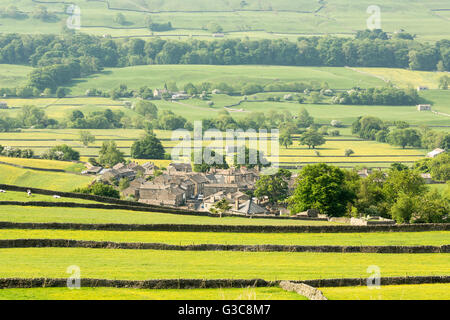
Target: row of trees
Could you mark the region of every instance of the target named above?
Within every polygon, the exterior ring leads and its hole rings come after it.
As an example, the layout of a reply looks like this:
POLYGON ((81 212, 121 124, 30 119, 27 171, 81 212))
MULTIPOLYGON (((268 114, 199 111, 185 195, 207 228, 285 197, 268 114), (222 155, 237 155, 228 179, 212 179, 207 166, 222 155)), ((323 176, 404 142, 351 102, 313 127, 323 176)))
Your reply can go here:
POLYGON ((441 148, 446 150, 450 149, 450 134, 444 131, 434 131, 426 127, 420 127, 419 129, 411 128, 407 122, 399 121, 393 123, 387 122, 372 116, 367 116, 363 117, 358 117, 352 125, 352 134, 358 134, 362 139, 374 140, 381 142, 386 142, 393 145, 404 147, 421 147, 427 149, 441 148), (389 127, 394 126, 392 130, 389 127))
MULTIPOLYGON (((257 183, 254 195, 273 204, 282 202, 286 203, 293 214, 313 208, 330 216, 348 216, 375 215, 394 219, 399 223, 432 223, 447 222, 450 211, 450 184, 447 188, 446 195, 428 189, 417 171, 409 169, 403 166, 393 166, 388 172, 376 171, 366 178, 360 178, 356 171, 345 170, 325 164, 318 164, 305 166, 300 172, 297 179, 294 191, 289 194, 288 183, 291 174, 283 169, 273 176, 262 176, 257 183)), ((449 165, 449 159, 440 159, 449 165)))
POLYGON ((450 70, 450 40, 444 40, 431 44, 407 40, 389 39, 391 40, 342 38, 338 37, 301 37, 295 43, 284 39, 270 40, 251 40, 231 39, 210 41, 192 40, 185 41, 165 40, 157 38, 146 41, 142 39, 130 39, 116 40, 76 33, 62 36, 52 35, 31 35, 5 34, 0 36, 0 63, 13 64, 25 64, 37 67, 76 63, 80 74, 96 72, 105 67, 120 67, 143 64, 212 64, 216 65, 249 64, 312 66, 345 66, 410 68, 414 70, 450 70))
POLYGON ((382 88, 355 89, 345 92, 338 93, 333 99, 333 103, 348 105, 415 105, 420 102, 420 98, 416 90, 412 89, 405 90, 392 87, 386 87, 382 88))

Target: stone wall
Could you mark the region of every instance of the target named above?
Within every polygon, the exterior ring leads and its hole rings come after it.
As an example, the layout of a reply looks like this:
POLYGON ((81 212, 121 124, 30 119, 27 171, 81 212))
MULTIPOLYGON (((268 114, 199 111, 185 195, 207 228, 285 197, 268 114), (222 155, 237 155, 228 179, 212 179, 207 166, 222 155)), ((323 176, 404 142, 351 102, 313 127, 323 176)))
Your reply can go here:
POLYGON ((280 287, 286 291, 295 292, 301 295, 306 297, 310 300, 327 300, 327 299, 320 290, 317 289, 313 287, 303 283, 296 283, 288 281, 281 281, 280 283, 280 287))
POLYGON ((181 245, 174 245, 162 243, 135 243, 119 242, 97 241, 71 240, 60 239, 9 239, 5 240, 0 240, 0 248, 18 248, 51 247, 93 248, 112 249, 136 249, 159 250, 199 251, 236 251, 259 252, 314 252, 327 253, 331 252, 340 253, 384 253, 399 254, 422 253, 450 253, 450 245, 438 246, 320 246, 278 245, 237 245, 215 244, 181 245))
POLYGON ((291 225, 278 226, 270 225, 209 225, 187 224, 122 224, 108 223, 104 224, 60 223, 32 223, 0 222, 0 229, 58 229, 87 230, 132 231, 142 231, 207 232, 257 233, 349 233, 380 232, 411 232, 434 231, 450 231, 450 224, 419 224, 403 225, 381 226, 351 226, 347 225, 319 226, 291 225))

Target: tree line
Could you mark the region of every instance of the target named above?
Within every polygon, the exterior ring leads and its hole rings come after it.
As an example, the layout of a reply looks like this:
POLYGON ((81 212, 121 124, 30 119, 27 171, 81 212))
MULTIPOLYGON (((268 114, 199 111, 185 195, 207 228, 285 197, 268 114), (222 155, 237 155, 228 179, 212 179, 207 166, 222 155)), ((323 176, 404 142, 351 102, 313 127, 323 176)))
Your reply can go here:
POLYGON ((97 72, 106 67, 121 67, 137 65, 162 64, 192 64, 231 65, 246 64, 304 66, 325 66, 386 67, 409 68, 415 70, 429 70, 450 71, 450 40, 442 40, 432 44, 395 38, 389 39, 382 39, 326 37, 299 37, 296 42, 283 39, 267 40, 226 39, 213 41, 191 40, 183 41, 154 38, 150 40, 136 39, 111 39, 79 33, 66 33, 62 35, 32 35, 4 34, 0 35, 0 63, 29 65, 40 69, 34 72, 29 85, 42 90, 63 85, 71 77, 77 77, 97 72), (65 76, 61 76, 60 71, 66 67, 65 76), (55 69, 45 67, 63 64, 55 69))

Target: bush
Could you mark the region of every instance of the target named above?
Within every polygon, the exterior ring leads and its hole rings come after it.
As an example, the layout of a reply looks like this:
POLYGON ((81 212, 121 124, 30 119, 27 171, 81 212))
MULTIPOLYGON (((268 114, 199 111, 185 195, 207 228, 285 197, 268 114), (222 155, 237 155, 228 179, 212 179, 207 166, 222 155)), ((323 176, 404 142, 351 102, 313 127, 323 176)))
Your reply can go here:
POLYGON ((68 161, 72 161, 74 160, 76 161, 80 159, 80 153, 76 151, 70 147, 66 145, 59 145, 50 149, 45 153, 42 156, 42 158, 52 160, 68 161))
POLYGON ((88 194, 107 197, 120 199, 120 194, 118 190, 117 190, 112 186, 108 185, 98 182, 96 182, 91 186, 83 188, 78 188, 73 191, 73 192, 77 193, 88 194))

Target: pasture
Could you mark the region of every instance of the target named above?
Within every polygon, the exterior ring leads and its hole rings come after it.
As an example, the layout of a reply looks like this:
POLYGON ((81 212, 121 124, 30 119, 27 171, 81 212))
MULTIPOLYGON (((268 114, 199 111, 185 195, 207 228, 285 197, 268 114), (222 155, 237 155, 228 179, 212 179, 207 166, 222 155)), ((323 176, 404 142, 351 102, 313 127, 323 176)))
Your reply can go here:
POLYGON ((366 233, 263 233, 250 233, 192 232, 123 231, 89 231, 67 230, 37 230, 5 229, 0 232, 0 239, 60 239, 94 241, 126 242, 133 243, 162 243, 176 245, 223 244, 232 245, 260 245, 264 244, 283 245, 298 245, 313 246, 330 245, 353 246, 371 245, 375 246, 386 245, 405 246, 428 245, 440 246, 448 243, 450 232, 444 231, 422 232, 388 232, 366 233))
POLYGON ((90 183, 93 179, 92 177, 79 175, 70 173, 48 172, 25 169, 0 164, 0 182, 4 184, 8 184, 28 187, 45 188, 52 190, 65 191, 71 191, 76 188, 85 186, 90 183))
MULTIPOLYGON (((110 11, 105 2, 78 0, 73 0, 81 9, 81 32, 102 35, 107 34, 117 37, 147 37, 156 36, 185 39, 192 38, 213 39, 211 24, 216 22, 223 30, 226 37, 272 38, 288 37, 295 38, 302 35, 320 35, 324 34, 349 35, 366 28, 366 20, 370 17, 366 9, 374 3, 365 0, 349 5, 345 0, 311 1, 304 0, 294 1, 281 0, 259 1, 255 0, 239 1, 216 1, 198 0, 189 2, 174 0, 155 1, 151 0, 137 1, 109 0, 110 11), (163 32, 152 32, 145 28, 145 17, 151 13, 152 21, 159 23, 171 22, 174 30, 163 32), (122 26, 113 20, 118 11, 124 14, 126 21, 122 26)), ((389 0, 382 0, 377 3, 381 10, 382 28, 389 32, 394 32, 402 28, 418 36, 422 40, 436 40, 448 37, 448 14, 438 9, 449 9, 446 0, 436 0, 432 2, 422 2, 402 3, 389 0)), ((29 14, 27 19, 15 19, 3 18, 0 27, 0 32, 33 33, 60 33, 62 23, 67 19, 64 4, 42 1, 35 3, 30 0, 4 0, 1 5, 5 7, 11 4, 17 5, 18 9, 29 14), (32 12, 37 5, 45 5, 50 13, 54 13, 60 21, 45 22, 31 18, 32 12)))
POLYGON ((234 252, 199 251, 127 250, 64 248, 15 248, 11 249, 0 249, 0 277, 5 278, 21 277, 26 278, 54 277, 61 278, 67 277, 66 271, 68 266, 75 265, 80 266, 83 277, 129 280, 160 279, 255 279, 276 280, 285 279, 294 280, 328 278, 367 277, 366 268, 371 265, 379 266, 384 276, 445 275, 450 271, 448 263, 450 254, 394 254, 334 253, 234 252))
POLYGON ((217 218, 202 216, 195 216, 172 214, 153 212, 140 212, 121 210, 91 209, 71 208, 56 208, 26 207, 26 208, 14 206, 0 206, 0 221, 21 222, 62 222, 96 224, 106 224, 110 223, 117 224, 178 224, 225 225, 275 225, 279 226, 288 225, 338 225, 338 223, 323 221, 295 220, 267 219, 252 219, 237 217, 229 217, 217 218))
POLYGON ((0 300, 103 300, 306 300, 306 298, 296 293, 284 291, 283 289, 277 287, 257 288, 232 288, 210 289, 187 289, 183 290, 169 289, 157 289, 153 290, 145 289, 121 288, 87 288, 83 287, 78 290, 70 290, 66 288, 44 288, 22 289, 4 289, 0 290, 0 300))
POLYGON ((409 285, 394 285, 382 286, 378 289, 365 286, 355 287, 343 287, 323 288, 319 288, 329 300, 450 300, 450 284, 431 284, 409 285))

